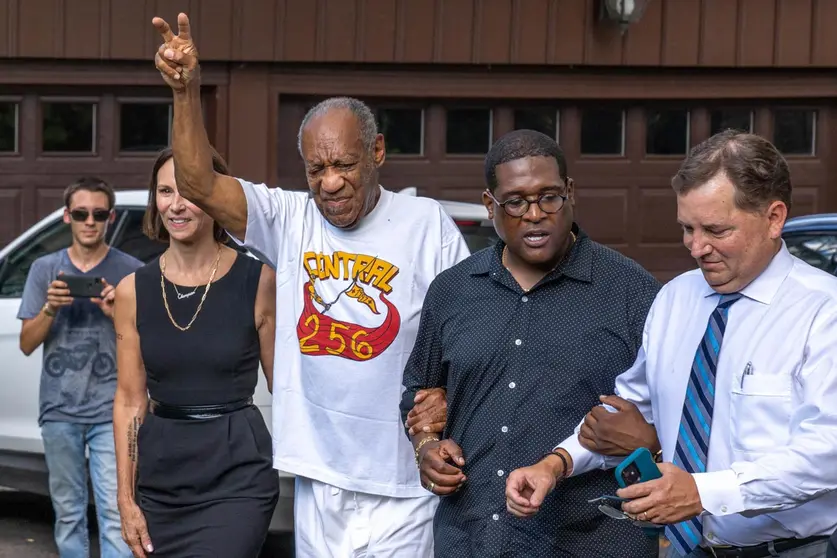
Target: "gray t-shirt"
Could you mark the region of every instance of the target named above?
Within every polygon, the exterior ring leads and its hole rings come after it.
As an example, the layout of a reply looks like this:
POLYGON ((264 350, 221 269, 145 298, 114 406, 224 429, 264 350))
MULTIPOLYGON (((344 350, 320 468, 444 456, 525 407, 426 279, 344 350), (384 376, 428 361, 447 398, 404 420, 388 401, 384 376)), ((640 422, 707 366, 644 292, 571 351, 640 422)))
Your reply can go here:
MULTIPOLYGON (((43 366, 41 374, 39 424, 49 421, 95 424, 111 421, 116 384, 116 357, 114 324, 90 299, 76 299, 72 304, 59 310, 43 346, 43 366)), ((35 318, 46 303, 48 285, 58 276, 59 270, 69 275, 81 275, 89 277, 104 277, 108 284, 116 286, 124 277, 143 265, 141 261, 112 247, 105 258, 90 271, 83 273, 72 264, 66 249, 44 256, 34 261, 28 274, 18 315, 19 319, 35 318)))

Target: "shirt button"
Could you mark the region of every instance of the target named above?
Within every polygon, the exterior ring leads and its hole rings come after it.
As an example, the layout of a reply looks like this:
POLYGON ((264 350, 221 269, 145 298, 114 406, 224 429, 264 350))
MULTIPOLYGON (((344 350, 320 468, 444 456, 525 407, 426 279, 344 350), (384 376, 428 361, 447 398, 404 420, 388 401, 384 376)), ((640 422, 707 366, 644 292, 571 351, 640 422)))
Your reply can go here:
POLYGON ((498 476, 502 476, 504 475, 504 471, 502 470, 498 470, 497 473, 498 476))
POLYGON ((502 425, 501 430, 503 433, 507 433, 508 432, 508 428, 507 426, 503 426, 502 425))
POLYGON ((713 532, 708 532, 710 533, 707 533, 706 537, 711 540, 715 538, 715 536, 713 532))
POLYGON ((514 389, 516 387, 516 383, 514 382, 510 382, 509 384, 509 388, 512 389, 514 389))
POLYGON ((522 296, 521 301, 525 303, 529 300, 527 296, 522 296))
POLYGON ((728 509, 727 506, 721 506, 721 508, 720 508, 723 513, 726 513, 728 509))
POLYGON ((494 521, 498 521, 499 519, 499 514, 496 514, 496 513, 492 515, 492 518, 494 521))
POLYGON ((520 339, 516 339, 515 341, 515 345, 519 346, 522 345, 522 340, 520 339))

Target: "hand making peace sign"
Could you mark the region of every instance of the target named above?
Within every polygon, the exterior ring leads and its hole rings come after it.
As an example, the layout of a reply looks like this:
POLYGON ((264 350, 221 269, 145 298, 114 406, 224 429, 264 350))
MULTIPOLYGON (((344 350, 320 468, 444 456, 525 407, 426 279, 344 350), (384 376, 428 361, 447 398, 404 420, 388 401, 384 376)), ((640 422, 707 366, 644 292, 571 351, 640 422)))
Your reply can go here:
POLYGON ((174 35, 168 23, 160 17, 153 18, 152 23, 161 35, 164 41, 155 56, 155 65, 168 85, 175 91, 182 91, 193 81, 199 86, 199 70, 197 49, 192 39, 188 16, 181 12, 178 16, 178 36, 174 35))

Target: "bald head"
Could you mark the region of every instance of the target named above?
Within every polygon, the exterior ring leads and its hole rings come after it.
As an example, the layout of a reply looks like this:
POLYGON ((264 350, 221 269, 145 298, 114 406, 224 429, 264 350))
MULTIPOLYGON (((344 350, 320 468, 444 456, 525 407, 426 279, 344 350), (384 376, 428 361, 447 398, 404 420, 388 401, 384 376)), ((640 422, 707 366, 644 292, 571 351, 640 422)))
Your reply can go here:
POLYGON ((356 121, 354 125, 359 136, 362 147, 370 155, 373 151, 378 133, 376 121, 374 115, 368 106, 360 100, 349 97, 332 97, 317 104, 308 111, 303 119, 298 132, 298 148, 300 155, 303 155, 303 134, 313 120, 319 119, 333 112, 348 113, 356 121))

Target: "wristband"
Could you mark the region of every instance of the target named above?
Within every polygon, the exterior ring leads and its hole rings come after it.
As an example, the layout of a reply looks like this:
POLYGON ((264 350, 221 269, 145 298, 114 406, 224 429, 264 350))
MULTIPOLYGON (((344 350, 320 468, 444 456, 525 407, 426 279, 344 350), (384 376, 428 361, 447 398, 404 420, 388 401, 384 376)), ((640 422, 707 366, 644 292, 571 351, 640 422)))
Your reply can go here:
POLYGON ((56 314, 53 310, 51 310, 48 302, 46 303, 45 303, 42 309, 43 313, 50 317, 51 317, 55 318, 56 314))
POLYGON ((542 456, 541 460, 545 459, 550 456, 556 456, 560 458, 562 462, 563 466, 563 470, 558 480, 562 480, 567 477, 568 471, 569 469, 568 462, 564 455, 555 450, 553 450, 542 456))

